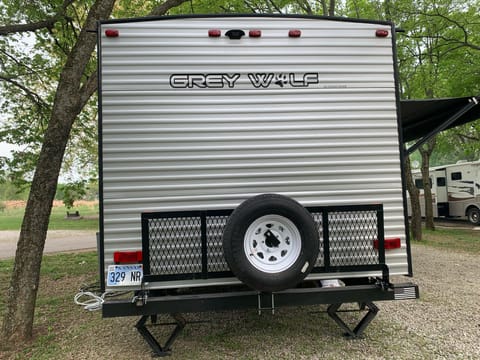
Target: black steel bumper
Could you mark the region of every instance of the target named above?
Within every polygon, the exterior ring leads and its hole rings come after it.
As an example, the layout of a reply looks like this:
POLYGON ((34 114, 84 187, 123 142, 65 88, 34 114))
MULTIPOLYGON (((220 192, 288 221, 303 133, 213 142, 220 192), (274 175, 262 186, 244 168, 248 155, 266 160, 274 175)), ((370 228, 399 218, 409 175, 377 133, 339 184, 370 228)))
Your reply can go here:
POLYGON ((419 297, 418 285, 410 283, 392 285, 385 289, 375 284, 369 285, 359 285, 330 288, 296 288, 270 294, 247 290, 243 291, 219 292, 199 294, 156 296, 147 297, 141 301, 134 301, 126 299, 107 300, 103 305, 103 317, 134 316, 153 315, 167 313, 182 313, 212 311, 222 311, 238 309, 275 309, 276 307, 342 303, 348 303, 355 302, 359 303, 379 301, 415 299, 419 297))

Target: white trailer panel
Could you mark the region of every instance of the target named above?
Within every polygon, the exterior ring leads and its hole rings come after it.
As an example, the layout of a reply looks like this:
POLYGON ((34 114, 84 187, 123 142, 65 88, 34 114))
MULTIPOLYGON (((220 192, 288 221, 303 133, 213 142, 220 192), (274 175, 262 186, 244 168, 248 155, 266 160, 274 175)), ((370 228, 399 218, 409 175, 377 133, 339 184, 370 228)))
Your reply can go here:
MULTIPOLYGON (((262 193, 277 193, 292 197, 305 206, 368 204, 383 204, 385 215, 385 237, 400 237, 402 248, 387 252, 387 263, 392 275, 409 273, 409 258, 406 241, 393 48, 390 26, 371 23, 320 19, 265 17, 209 17, 205 18, 170 18, 138 22, 121 22, 101 25, 100 63, 101 89, 101 155, 103 222, 102 233, 105 267, 113 263, 113 251, 141 249, 141 212, 211 209, 233 209, 246 199, 262 193), (238 40, 208 37, 209 29, 220 29, 222 33, 237 28, 246 30, 247 35, 238 40), (248 29, 262 29, 261 38, 248 38, 248 29), (105 29, 118 29, 119 37, 105 37, 105 29), (289 29, 301 29, 300 38, 288 38, 289 29), (388 30, 391 34, 385 38, 374 36, 378 29, 388 30)), ((361 276, 353 273, 340 274, 315 274, 319 278, 361 276)), ((151 288, 178 287, 177 282, 150 284, 151 288)), ((185 281, 182 286, 205 285, 205 280, 185 281)))

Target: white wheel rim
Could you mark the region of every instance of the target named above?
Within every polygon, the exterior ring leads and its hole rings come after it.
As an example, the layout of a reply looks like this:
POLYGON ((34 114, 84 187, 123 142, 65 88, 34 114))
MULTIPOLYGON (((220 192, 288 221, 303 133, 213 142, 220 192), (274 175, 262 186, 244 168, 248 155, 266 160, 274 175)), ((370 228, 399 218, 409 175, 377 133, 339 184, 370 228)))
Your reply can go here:
POLYGON ((479 218, 479 213, 476 211, 471 211, 470 216, 470 221, 474 223, 477 223, 479 218))
POLYGON ((244 249, 246 257, 251 264, 257 269, 266 273, 279 273, 291 267, 299 257, 301 249, 301 238, 299 230, 288 218, 278 215, 273 214, 263 216, 255 220, 248 228, 244 237, 244 249))

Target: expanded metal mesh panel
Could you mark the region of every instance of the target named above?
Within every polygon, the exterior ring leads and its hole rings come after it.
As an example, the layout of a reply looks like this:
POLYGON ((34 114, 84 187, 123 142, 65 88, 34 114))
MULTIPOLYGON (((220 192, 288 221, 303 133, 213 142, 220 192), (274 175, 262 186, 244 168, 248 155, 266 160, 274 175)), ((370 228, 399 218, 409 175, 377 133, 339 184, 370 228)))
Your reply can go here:
POLYGON ((319 254, 317 260, 315 264, 315 268, 324 266, 324 254, 323 247, 324 249, 323 236, 322 214, 321 212, 312 212, 311 214, 317 226, 319 237, 320 242, 319 245, 319 254))
POLYGON ((208 272, 216 272, 229 271, 229 268, 224 258, 222 240, 223 230, 225 226, 229 216, 209 216, 206 218, 207 232, 207 236, 208 272))
POLYGON ((330 265, 335 266, 370 265, 378 264, 378 254, 373 247, 373 241, 378 238, 377 229, 377 213, 374 211, 349 211, 345 212, 334 212, 328 214, 329 220, 330 258, 330 265))
MULTIPOLYGON (((222 240, 224 228, 232 210, 212 211, 161 213, 150 213, 142 214, 142 224, 145 273, 146 277, 155 280, 171 280, 233 276, 224 258, 222 240)), ((375 239, 383 240, 383 212, 380 206, 352 206, 353 210, 338 210, 338 208, 309 208, 318 229, 320 244, 319 254, 313 272, 339 271, 343 268, 357 267, 360 272, 362 266, 381 265, 379 252, 372 247, 375 239)))
POLYGON ((174 217, 168 218, 148 219, 149 242, 150 274, 187 274, 200 273, 202 270, 202 253, 201 230, 201 222, 199 217, 174 217))

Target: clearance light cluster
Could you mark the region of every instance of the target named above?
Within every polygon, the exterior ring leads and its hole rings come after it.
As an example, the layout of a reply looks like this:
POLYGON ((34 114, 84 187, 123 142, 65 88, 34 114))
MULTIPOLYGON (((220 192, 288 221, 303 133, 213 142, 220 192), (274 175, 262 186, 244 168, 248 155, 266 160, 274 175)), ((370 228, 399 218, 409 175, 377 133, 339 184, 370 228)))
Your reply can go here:
MULTIPOLYGON (((384 240, 384 246, 385 250, 389 250, 398 249, 401 247, 401 239, 399 238, 387 238, 385 239, 384 240)), ((374 248, 377 250, 379 249, 379 240, 374 240, 373 243, 374 248)))
POLYGON ((116 251, 118 252, 114 252, 113 257, 115 265, 116 264, 135 264, 142 263, 142 260, 143 256, 142 251, 116 251))
MULTIPOLYGON (((119 31, 116 29, 105 29, 105 37, 119 37, 119 31)), ((208 29, 208 37, 221 37, 222 33, 220 29, 208 29)), ((297 29, 289 29, 288 36, 292 38, 297 38, 301 37, 301 30, 297 29)), ((258 29, 253 29, 249 31, 249 37, 258 38, 262 36, 262 31, 258 29)), ((383 29, 378 29, 375 33, 376 37, 388 37, 390 31, 383 29)))
MULTIPOLYGON (((258 29, 253 29, 249 31, 249 37, 254 38, 258 38, 262 36, 262 31, 258 29)), ((208 36, 211 37, 221 37, 222 33, 220 29, 211 29, 209 30, 208 31, 208 36)), ((293 29, 289 30, 288 35, 290 37, 296 38, 301 37, 301 30, 296 29, 293 29)))

